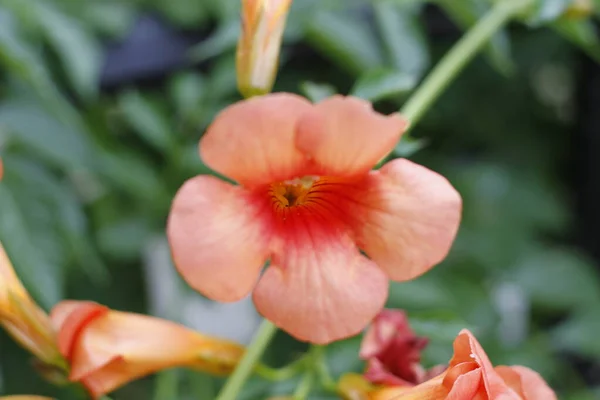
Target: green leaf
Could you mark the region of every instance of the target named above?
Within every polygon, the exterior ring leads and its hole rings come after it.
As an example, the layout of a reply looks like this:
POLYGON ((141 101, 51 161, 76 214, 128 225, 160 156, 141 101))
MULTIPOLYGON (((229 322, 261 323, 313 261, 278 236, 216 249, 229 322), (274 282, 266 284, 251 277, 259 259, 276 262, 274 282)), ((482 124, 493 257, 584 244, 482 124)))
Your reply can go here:
POLYGON ((401 308, 409 311, 439 309, 444 309, 452 306, 453 302, 453 298, 450 291, 440 283, 441 282, 430 276, 424 276, 417 279, 407 282, 400 283, 396 282, 391 283, 387 306, 393 308, 401 308))
POLYGON ((361 76, 351 91, 352 95, 362 98, 371 102, 375 102, 386 99, 399 97, 405 95, 415 87, 417 81, 414 75, 408 73, 386 69, 378 69, 369 71, 361 76))
POLYGON ((189 54, 190 59, 195 62, 198 63, 219 55, 227 51, 234 49, 241 31, 239 20, 233 20, 220 26, 214 34, 209 38, 204 40, 190 49, 189 54))
POLYGON ((197 27, 203 23, 209 15, 207 12, 206 6, 201 2, 197 0, 172 0, 168 1, 160 0, 153 0, 152 3, 158 9, 168 18, 176 24, 177 26, 191 28, 197 27))
POLYGON ((535 27, 554 21, 561 17, 572 2, 572 0, 538 0, 531 9, 525 16, 525 20, 530 26, 535 27))
POLYGON ((176 143, 168 121, 161 111, 139 92, 131 90, 123 93, 119 98, 119 107, 125 118, 128 122, 141 137, 158 150, 164 153, 170 153, 175 149, 176 143))
POLYGON ((22 39, 16 23, 11 14, 0 8, 0 64, 4 66, 9 73, 23 81, 33 88, 36 96, 43 102, 44 106, 64 123, 83 130, 85 126, 81 117, 73 107, 62 95, 45 67, 44 60, 34 51, 29 42, 22 39))
POLYGON ((600 359, 600 340, 598 340, 598 333, 600 330, 600 318, 597 317, 600 315, 600 304, 596 303, 575 314, 552 330, 551 333, 553 343, 558 349, 579 353, 596 359, 600 359))
POLYGON ((309 81, 304 81, 300 86, 300 91, 309 99, 314 103, 321 101, 328 97, 335 95, 337 91, 333 85, 322 83, 317 83, 309 81))
POLYGON ((144 206, 162 210, 164 204, 168 204, 170 200, 163 183, 159 178, 156 170, 152 167, 152 163, 137 153, 114 149, 108 150, 102 149, 99 155, 100 165, 98 172, 109 180, 111 184, 127 193, 142 204, 144 206))
POLYGON ((518 285, 522 287, 531 298, 534 303, 540 307, 559 310, 578 308, 594 302, 600 302, 600 282, 593 264, 575 252, 564 249, 552 249, 542 248, 523 259, 515 268, 511 276, 518 285))
POLYGON ((35 105, 18 102, 4 103, 0 110, 0 125, 16 134, 11 136, 14 141, 23 145, 45 159, 48 162, 66 172, 70 172, 79 169, 92 169, 94 160, 93 146, 84 132, 79 132, 60 122, 35 105))
POLYGON ((170 81, 170 96, 175 105, 178 115, 185 119, 196 120, 195 115, 202 114, 201 103, 206 93, 206 82, 203 76, 199 74, 190 72, 176 74, 170 81))
POLYGON ((46 3, 38 2, 34 8, 37 19, 44 32, 44 34, 59 56, 73 87, 83 99, 90 100, 98 95, 100 67, 101 69, 101 49, 99 44, 93 36, 77 21, 66 16, 46 3))
MULTIPOLYGON (((20 182, 22 189, 14 194, 21 205, 26 204, 29 197, 34 197, 44 202, 43 207, 49 210, 52 220, 52 225, 61 236, 57 238, 57 246, 61 247, 61 251, 70 256, 78 267, 82 269, 95 283, 100 284, 106 283, 109 278, 108 271, 97 252, 92 246, 87 224, 87 219, 82 204, 73 191, 72 187, 64 183, 60 182, 45 169, 25 158, 11 157, 7 159, 11 174, 20 182)), ((39 231, 39 220, 34 219, 28 223, 33 227, 36 235, 39 231)), ((25 214, 26 219, 30 219, 29 214, 25 214)))
POLYGON ((560 19, 551 24, 552 29, 585 52, 589 56, 596 61, 600 63, 600 44, 593 21, 588 19, 584 20, 560 19))
MULTIPOLYGON (((438 4, 443 8, 451 19, 460 27, 466 30, 473 26, 490 8, 489 3, 485 0, 464 0, 460 1, 452 0, 438 0, 438 4)), ((511 49, 510 40, 508 34, 503 30, 494 35, 486 47, 485 54, 493 67, 499 72, 504 75, 509 75, 514 69, 514 65, 511 54, 511 49)))
POLYGON ((24 217, 33 210, 24 210, 4 181, 0 186, 0 238, 14 266, 17 273, 25 286, 44 307, 48 309, 58 302, 63 296, 63 289, 62 272, 60 266, 51 262, 49 257, 32 241, 32 234, 37 228, 33 227, 29 231, 24 217))
POLYGON ((138 218, 120 219, 117 223, 104 226, 97 231, 99 245, 103 251, 114 257, 118 257, 125 260, 135 260, 140 256, 143 246, 150 234, 150 230, 145 220, 138 218))
POLYGON ((135 9, 132 4, 125 2, 112 1, 108 0, 104 0, 101 2, 92 2, 86 3, 83 9, 83 15, 86 19, 88 23, 104 34, 116 38, 120 38, 126 35, 134 22, 136 17, 135 9))
POLYGON ((419 151, 425 148, 429 144, 429 140, 425 138, 415 138, 409 135, 407 135, 402 137, 400 141, 396 146, 394 150, 394 155, 400 157, 410 157, 419 151))
POLYGON ((383 56, 378 42, 366 21, 352 15, 345 15, 339 12, 333 12, 321 10, 317 12, 308 24, 305 33, 308 42, 342 69, 357 76, 367 71, 384 65, 383 56))
POLYGON ((421 77, 430 64, 430 58, 427 40, 423 27, 419 20, 420 5, 410 4, 396 4, 389 0, 382 0, 373 3, 376 21, 388 56, 394 68, 417 79, 421 77))

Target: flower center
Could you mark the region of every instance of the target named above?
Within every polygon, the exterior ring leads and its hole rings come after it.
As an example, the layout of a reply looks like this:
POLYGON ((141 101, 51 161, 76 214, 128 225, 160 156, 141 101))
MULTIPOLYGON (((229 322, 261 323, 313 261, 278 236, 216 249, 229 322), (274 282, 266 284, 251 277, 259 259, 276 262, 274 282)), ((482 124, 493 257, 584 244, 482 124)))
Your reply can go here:
POLYGON ((279 182, 271 185, 270 192, 274 202, 277 206, 284 207, 290 207, 302 205, 307 199, 307 197, 314 183, 321 179, 317 176, 305 176, 305 177, 279 182))

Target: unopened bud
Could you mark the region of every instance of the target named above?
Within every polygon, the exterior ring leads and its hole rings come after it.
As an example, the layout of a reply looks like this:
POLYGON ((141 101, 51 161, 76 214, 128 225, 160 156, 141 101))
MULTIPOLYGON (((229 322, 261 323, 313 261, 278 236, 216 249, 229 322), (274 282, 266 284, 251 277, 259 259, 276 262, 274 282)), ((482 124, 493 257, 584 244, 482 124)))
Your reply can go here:
POLYGON ((271 91, 276 77, 280 50, 286 19, 292 0, 242 0, 242 12, 241 16, 242 30, 237 49, 237 75, 239 91, 246 97, 265 94, 271 91))

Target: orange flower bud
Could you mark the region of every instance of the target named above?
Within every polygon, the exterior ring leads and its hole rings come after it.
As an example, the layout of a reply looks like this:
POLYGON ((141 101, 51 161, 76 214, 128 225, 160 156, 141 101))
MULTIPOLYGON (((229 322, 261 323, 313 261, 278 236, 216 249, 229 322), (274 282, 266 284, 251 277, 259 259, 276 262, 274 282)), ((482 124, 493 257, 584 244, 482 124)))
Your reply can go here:
POLYGON ((280 48, 286 19, 292 0, 242 0, 242 13, 241 18, 242 30, 237 49, 237 68, 238 88, 245 97, 264 94, 270 92, 274 83, 278 64, 280 48))
POLYGON ((60 352, 68 361, 71 367, 70 381, 82 383, 95 399, 131 381, 163 369, 174 367, 189 367, 216 374, 227 374, 231 372, 245 352, 243 347, 231 342, 205 336, 172 322, 148 316, 111 310, 101 305, 92 302, 74 301, 63 301, 52 310, 51 319, 58 333, 58 340, 60 352))
POLYGON ((47 365, 64 366, 64 362, 57 348, 55 335, 47 314, 35 303, 21 283, 16 274, 10 261, 1 244, 0 245, 0 323, 13 338, 47 365))
POLYGON ((4 172, 2 160, 0 158, 0 180, 2 180, 3 176, 3 172, 4 172))

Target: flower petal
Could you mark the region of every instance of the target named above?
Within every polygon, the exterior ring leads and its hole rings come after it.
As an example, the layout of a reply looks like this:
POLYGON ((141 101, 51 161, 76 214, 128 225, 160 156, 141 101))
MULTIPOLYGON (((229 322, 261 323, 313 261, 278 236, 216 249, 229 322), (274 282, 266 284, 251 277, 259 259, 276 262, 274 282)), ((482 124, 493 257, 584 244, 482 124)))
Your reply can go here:
POLYGON ((296 144, 299 149, 309 155, 316 164, 320 166, 326 175, 341 176, 350 176, 363 174, 367 172, 393 149, 402 134, 408 126, 408 122, 397 114, 385 116, 374 111, 370 103, 353 97, 344 97, 337 95, 320 102, 301 118, 298 127, 296 144))
POLYGON ((485 399, 488 398, 483 396, 479 397, 476 397, 479 393, 486 394, 482 385, 482 374, 480 369, 476 369, 460 374, 454 382, 447 397, 443 398, 446 400, 472 400, 478 398, 485 399))
POLYGON ((553 391, 538 373, 526 367, 520 366, 514 366, 510 367, 506 366, 498 366, 495 369, 508 386, 510 387, 521 396, 523 400, 556 400, 557 398, 553 391))
POLYGON ((266 206, 254 198, 241 187, 232 185, 210 176, 198 176, 187 181, 179 191, 174 199, 168 222, 167 233, 175 265, 188 284, 201 293, 214 300, 221 301, 236 301, 248 295, 252 289, 267 258, 270 239, 270 232, 268 227, 270 215, 267 211, 266 206))
POLYGON ((246 186, 258 186, 292 178, 299 174, 306 161, 305 156, 295 147, 294 140, 297 122, 304 113, 311 109, 312 105, 306 99, 292 94, 280 93, 251 98, 232 105, 221 112, 210 126, 200 142, 200 153, 204 162, 214 170, 246 186))
POLYGON ((438 377, 413 387, 387 387, 377 390, 370 394, 369 400, 446 400, 449 393, 447 389, 441 384, 441 377, 438 377))
POLYGON ((452 244, 458 229, 461 215, 461 198, 448 181, 440 175, 426 168, 404 159, 397 159, 386 164, 381 170, 372 172, 369 177, 370 181, 364 192, 354 199, 358 223, 354 223, 359 245, 389 276, 392 280, 401 281, 412 279, 424 273, 445 258, 452 244))
POLYGON ((305 218, 301 212, 289 215, 293 222, 290 227, 297 223, 304 229, 290 229, 291 234, 281 248, 273 257, 271 264, 260 280, 254 292, 254 300, 259 312, 278 326, 300 340, 323 344, 358 334, 382 308, 387 297, 388 287, 387 277, 372 262, 360 254, 348 235, 315 218, 305 218))
POLYGON ((507 399, 513 399, 518 400, 518 396, 508 387, 494 369, 486 353, 477 340, 469 330, 463 329, 454 341, 454 355, 449 364, 449 371, 455 368, 458 368, 464 365, 476 363, 479 367, 485 390, 490 399, 500 399, 502 395, 507 399))
POLYGON ((58 304, 53 312, 53 322, 57 328, 61 342, 70 341, 61 347, 68 350, 68 357, 71 368, 69 379, 76 382, 81 382, 90 392, 94 398, 98 398, 130 381, 159 370, 176 366, 187 366, 214 373, 230 372, 244 353, 243 347, 231 342, 208 337, 169 321, 143 315, 114 311, 92 302, 76 301, 69 301, 58 304))
POLYGON ((58 344, 60 353, 68 360, 71 360, 73 352, 74 346, 81 331, 90 321, 109 311, 107 307, 101 305, 90 301, 75 301, 67 300, 59 303, 52 309, 51 316, 52 325, 58 333, 58 344))

